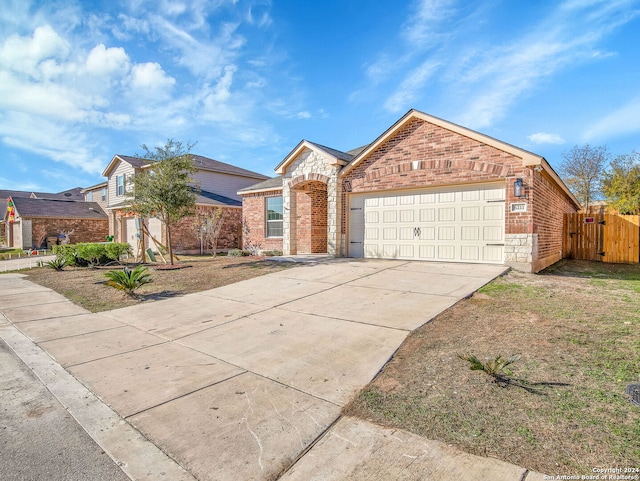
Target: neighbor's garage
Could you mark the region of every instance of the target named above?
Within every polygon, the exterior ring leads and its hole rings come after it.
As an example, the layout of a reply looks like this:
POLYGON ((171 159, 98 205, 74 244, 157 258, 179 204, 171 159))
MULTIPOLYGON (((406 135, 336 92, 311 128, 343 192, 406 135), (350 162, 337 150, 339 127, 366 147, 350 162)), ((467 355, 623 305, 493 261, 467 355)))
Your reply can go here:
POLYGON ((504 263, 505 199, 504 182, 494 183, 404 191, 355 194, 350 196, 349 223, 349 257, 405 259, 456 262, 504 263))

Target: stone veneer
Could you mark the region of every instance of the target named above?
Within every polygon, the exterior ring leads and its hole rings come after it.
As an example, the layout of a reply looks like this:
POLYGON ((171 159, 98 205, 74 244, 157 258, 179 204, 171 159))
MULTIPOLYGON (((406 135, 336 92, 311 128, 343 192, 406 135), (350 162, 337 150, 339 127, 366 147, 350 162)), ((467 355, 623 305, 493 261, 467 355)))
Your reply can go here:
POLYGON ((340 165, 331 165, 329 158, 316 151, 305 150, 288 166, 284 175, 282 192, 284 209, 283 216, 283 254, 290 255, 298 253, 297 240, 297 205, 296 186, 302 185, 306 182, 324 182, 327 186, 327 254, 334 256, 339 255, 340 235, 338 224, 341 214, 341 207, 339 203, 340 187, 337 176, 340 169, 340 165))

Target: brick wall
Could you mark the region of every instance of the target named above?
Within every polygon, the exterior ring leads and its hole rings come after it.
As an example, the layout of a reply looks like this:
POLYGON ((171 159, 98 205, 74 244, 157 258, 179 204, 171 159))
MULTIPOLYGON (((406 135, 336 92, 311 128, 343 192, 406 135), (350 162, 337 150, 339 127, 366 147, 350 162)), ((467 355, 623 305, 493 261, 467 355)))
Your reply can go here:
POLYGON ((243 202, 242 212, 243 218, 249 230, 248 236, 246 232, 243 240, 244 244, 248 241, 259 244, 262 250, 283 250, 283 241, 282 237, 265 238, 266 229, 265 214, 265 199, 268 197, 281 196, 282 192, 278 190, 272 191, 255 193, 243 194, 243 202))
MULTIPOLYGON (((442 186, 455 184, 504 180, 508 196, 513 194, 512 185, 516 177, 526 177, 531 169, 522 167, 522 159, 500 150, 464 136, 419 119, 413 119, 398 131, 394 136, 384 143, 365 160, 343 178, 343 203, 347 201, 345 192, 363 192, 384 190, 442 186)), ((531 216, 511 215, 508 209, 509 197, 505 206, 506 232, 523 232, 531 229, 531 216)), ((341 232, 346 233, 346 208, 341 219, 341 232)))
MULTIPOLYGON (((46 237, 55 237, 59 235, 61 231, 69 232, 74 231, 70 236, 71 244, 90 242, 105 242, 109 231, 109 224, 108 219, 63 219, 41 218, 32 218, 32 224, 31 233, 37 233, 42 228, 46 233, 46 237)), ((32 241, 36 242, 35 235, 32 241)))
POLYGON ((296 197, 296 218, 297 254, 306 254, 312 252, 312 244, 311 240, 312 226, 312 220, 311 216, 312 210, 312 206, 311 193, 303 190, 292 190, 291 195, 296 197))
MULTIPOLYGON (((196 216, 190 216, 184 218, 172 228, 171 233, 174 251, 178 253, 183 252, 196 253, 200 252, 200 248, 199 225, 196 220, 196 216)), ((242 210, 239 208, 223 208, 226 211, 224 224, 218 240, 217 249, 228 249, 239 248, 240 244, 242 217, 242 210)), ((202 216, 206 215, 206 211, 213 211, 217 207, 209 206, 197 206, 197 212, 202 216)))
POLYGON ((320 182, 309 182, 296 189, 297 214, 296 218, 297 226, 297 252, 300 254, 311 253, 327 253, 327 185, 320 182))
POLYGON ((534 264, 534 271, 538 271, 559 260, 563 257, 563 238, 564 214, 576 212, 576 208, 567 196, 547 173, 534 173, 533 180, 534 189, 531 201, 532 205, 534 231, 538 239, 538 254, 534 264))

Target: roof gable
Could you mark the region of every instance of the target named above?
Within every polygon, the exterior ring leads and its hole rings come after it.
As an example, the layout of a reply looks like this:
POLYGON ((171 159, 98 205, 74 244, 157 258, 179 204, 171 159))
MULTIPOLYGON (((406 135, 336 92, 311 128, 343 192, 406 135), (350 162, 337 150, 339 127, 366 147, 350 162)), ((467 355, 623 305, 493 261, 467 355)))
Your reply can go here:
MULTIPOLYGON (((345 176, 403 128, 406 124, 415 119, 421 120, 466 137, 514 156, 521 159, 523 167, 534 167, 538 170, 542 170, 546 172, 576 206, 580 206, 577 199, 560 178, 544 157, 478 132, 416 110, 412 109, 388 129, 373 142, 362 149, 344 169, 340 172, 340 176, 345 176)), ((358 148, 350 152, 356 153, 358 148)))
POLYGON ((485 144, 515 156, 521 158, 524 166, 534 166, 543 164, 543 157, 481 133, 425 113, 412 109, 388 129, 373 142, 363 149, 353 160, 350 164, 341 171, 341 176, 345 175, 358 165, 379 147, 391 138, 403 127, 409 122, 414 119, 418 119, 422 120, 485 144))
POLYGON ((324 154, 324 157, 329 157, 330 165, 338 165, 343 166, 348 164, 354 157, 353 155, 315 143, 303 139, 283 160, 275 169, 275 172, 279 174, 284 174, 287 168, 300 154, 306 150, 316 151, 324 154))
POLYGON ((126 162, 135 168, 142 168, 150 164, 147 160, 128 156, 124 155, 116 154, 105 169, 102 174, 104 177, 109 177, 113 171, 117 168, 118 164, 122 162, 126 162))

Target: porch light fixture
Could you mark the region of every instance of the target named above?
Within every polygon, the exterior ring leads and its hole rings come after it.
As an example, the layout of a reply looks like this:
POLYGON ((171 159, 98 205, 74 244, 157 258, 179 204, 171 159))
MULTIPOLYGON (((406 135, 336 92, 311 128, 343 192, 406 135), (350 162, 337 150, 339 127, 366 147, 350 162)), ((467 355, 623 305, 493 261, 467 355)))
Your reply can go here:
POLYGON ((514 196, 519 198, 524 196, 523 189, 523 182, 522 178, 517 178, 514 182, 514 196))

